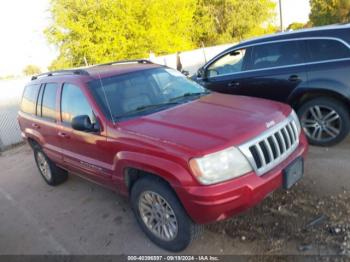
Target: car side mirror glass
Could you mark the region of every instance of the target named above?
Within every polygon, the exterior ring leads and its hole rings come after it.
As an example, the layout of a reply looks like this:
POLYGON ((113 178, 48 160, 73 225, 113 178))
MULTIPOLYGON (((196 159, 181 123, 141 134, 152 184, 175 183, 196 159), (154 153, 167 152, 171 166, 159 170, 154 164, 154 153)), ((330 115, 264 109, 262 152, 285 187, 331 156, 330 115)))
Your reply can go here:
POLYGON ((92 124, 89 116, 87 115, 81 115, 77 116, 72 119, 72 124, 71 122, 72 127, 74 130, 83 131, 93 132, 98 131, 97 128, 95 128, 94 124, 92 124))
POLYGON ((200 78, 205 79, 206 77, 205 73, 205 69, 204 68, 200 68, 199 70, 198 68, 197 74, 197 78, 200 78))
POLYGON ((187 77, 190 75, 189 71, 183 70, 180 72, 187 77))

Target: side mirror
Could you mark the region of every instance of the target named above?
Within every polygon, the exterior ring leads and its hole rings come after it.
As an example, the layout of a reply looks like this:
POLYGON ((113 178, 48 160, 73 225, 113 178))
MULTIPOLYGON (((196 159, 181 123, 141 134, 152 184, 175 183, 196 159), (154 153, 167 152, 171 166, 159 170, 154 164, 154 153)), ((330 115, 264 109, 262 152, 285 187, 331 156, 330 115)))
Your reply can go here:
POLYGON ((197 74, 197 78, 200 78, 205 79, 206 78, 205 75, 205 71, 203 67, 199 69, 198 68, 197 74))
POLYGON ((97 130, 93 124, 92 124, 89 116, 87 115, 80 115, 75 117, 74 117, 71 124, 73 129, 80 131, 84 131, 93 132, 97 131, 97 130))
POLYGON ((183 70, 180 72, 185 75, 187 78, 190 74, 189 71, 183 70))

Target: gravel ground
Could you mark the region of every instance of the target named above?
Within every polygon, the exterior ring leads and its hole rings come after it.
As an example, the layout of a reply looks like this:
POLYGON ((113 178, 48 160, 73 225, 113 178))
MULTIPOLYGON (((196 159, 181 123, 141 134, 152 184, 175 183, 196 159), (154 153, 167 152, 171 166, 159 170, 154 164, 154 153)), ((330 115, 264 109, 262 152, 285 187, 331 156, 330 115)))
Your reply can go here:
MULTIPOLYGON (((0 254, 152 254, 168 254, 148 241, 140 230, 129 207, 127 200, 103 188, 72 175, 67 182, 57 187, 49 187, 43 181, 37 171, 30 148, 24 144, 4 152, 0 157, 0 254)), ((350 163, 349 159, 350 139, 346 142, 333 148, 323 148, 311 147, 306 164, 305 178, 289 191, 278 190, 256 207, 232 219, 207 226, 203 236, 181 254, 218 254, 295 255, 303 255, 316 254, 333 255, 337 254, 350 255, 350 163)))

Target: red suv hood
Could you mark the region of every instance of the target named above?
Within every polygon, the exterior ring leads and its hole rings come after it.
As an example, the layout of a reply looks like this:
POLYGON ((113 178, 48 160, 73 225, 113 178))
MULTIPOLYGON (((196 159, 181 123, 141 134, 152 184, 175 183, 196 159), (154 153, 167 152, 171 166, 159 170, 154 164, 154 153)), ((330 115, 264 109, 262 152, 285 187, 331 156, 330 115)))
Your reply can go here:
POLYGON ((267 100, 249 97, 226 95, 217 93, 213 93, 196 100, 162 111, 129 121, 122 123, 119 127, 134 134, 159 140, 167 143, 174 144, 194 152, 199 155, 210 153, 234 145, 238 145, 258 135, 267 129, 267 123, 273 124, 272 120, 277 124, 288 116, 291 112, 291 107, 280 103, 267 100))

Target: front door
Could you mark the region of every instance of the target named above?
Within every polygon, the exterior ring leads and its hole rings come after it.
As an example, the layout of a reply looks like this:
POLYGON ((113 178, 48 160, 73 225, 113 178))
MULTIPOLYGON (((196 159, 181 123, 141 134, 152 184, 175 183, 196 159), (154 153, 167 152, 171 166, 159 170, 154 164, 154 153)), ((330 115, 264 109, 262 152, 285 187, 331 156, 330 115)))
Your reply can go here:
POLYGON ((207 67, 204 73, 205 74, 200 84, 212 91, 228 94, 238 94, 240 89, 246 87, 247 75, 245 71, 247 65, 246 61, 250 51, 249 49, 239 49, 237 50, 230 51, 222 56, 212 63, 207 67))
MULTIPOLYGON (((92 123, 97 123, 95 115, 83 91, 79 86, 67 83, 65 83, 62 88, 61 95, 61 128, 57 135, 61 138, 62 144, 62 150, 63 160, 68 169, 74 171, 79 174, 100 184, 105 185, 109 185, 111 180, 111 166, 107 164, 107 160, 105 147, 106 143, 106 136, 100 131, 94 132, 89 132, 74 130, 71 126, 72 119, 76 116, 81 115, 88 115, 92 123)), ((103 123, 98 123, 101 130, 103 127, 103 123)))

